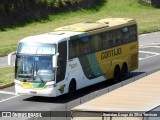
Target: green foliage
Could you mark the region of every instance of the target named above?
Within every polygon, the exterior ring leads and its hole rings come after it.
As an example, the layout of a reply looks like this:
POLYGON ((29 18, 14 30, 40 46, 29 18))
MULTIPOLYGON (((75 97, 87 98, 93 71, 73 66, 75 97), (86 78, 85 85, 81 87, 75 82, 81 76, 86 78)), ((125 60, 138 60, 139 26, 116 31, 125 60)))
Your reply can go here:
MULTIPOLYGON (((86 0, 88 1, 82 0, 1 0, 0 3, 0 9, 1 13, 4 17, 7 16, 12 15, 10 16, 18 15, 16 16, 17 18, 19 14, 20 15, 30 14, 35 12, 36 13, 37 11, 42 12, 42 10, 48 12, 55 12, 56 10, 57 9, 60 13, 62 10, 62 8, 67 7, 65 8, 66 10, 68 6, 68 9, 81 6, 81 7, 85 7, 86 5, 84 4, 89 4, 89 3, 93 4, 97 4, 97 1, 99 0, 86 0), (26 12, 28 13, 25 13, 26 12)), ((91 5, 90 7, 92 7, 91 5)))
POLYGON ((105 0, 0 0, 0 30, 4 30, 1 28, 7 26, 11 26, 19 24, 19 25, 25 23, 30 22, 36 20, 43 19, 45 18, 46 20, 48 16, 52 14, 55 14, 63 12, 72 11, 78 10, 82 8, 82 9, 86 9, 94 7, 103 2, 105 0))
POLYGON ((0 13, 2 13, 6 10, 4 10, 4 5, 2 4, 0 4, 0 13))

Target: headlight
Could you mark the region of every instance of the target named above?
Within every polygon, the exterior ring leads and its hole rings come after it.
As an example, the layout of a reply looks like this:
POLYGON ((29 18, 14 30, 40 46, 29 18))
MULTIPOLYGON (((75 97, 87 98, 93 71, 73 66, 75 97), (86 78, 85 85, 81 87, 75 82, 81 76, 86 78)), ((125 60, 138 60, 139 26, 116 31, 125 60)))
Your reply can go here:
POLYGON ((50 85, 46 85, 45 88, 51 88, 56 87, 56 84, 52 84, 50 85))

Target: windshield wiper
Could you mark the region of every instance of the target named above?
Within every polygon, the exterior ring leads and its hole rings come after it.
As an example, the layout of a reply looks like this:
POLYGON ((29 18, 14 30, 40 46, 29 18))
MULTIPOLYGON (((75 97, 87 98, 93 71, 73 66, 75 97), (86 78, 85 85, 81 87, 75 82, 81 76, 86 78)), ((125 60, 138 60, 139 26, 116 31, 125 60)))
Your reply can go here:
MULTIPOLYGON (((42 78, 38 73, 37 75, 42 83, 44 83, 43 79, 42 78)), ((38 81, 37 78, 36 81, 38 81)))

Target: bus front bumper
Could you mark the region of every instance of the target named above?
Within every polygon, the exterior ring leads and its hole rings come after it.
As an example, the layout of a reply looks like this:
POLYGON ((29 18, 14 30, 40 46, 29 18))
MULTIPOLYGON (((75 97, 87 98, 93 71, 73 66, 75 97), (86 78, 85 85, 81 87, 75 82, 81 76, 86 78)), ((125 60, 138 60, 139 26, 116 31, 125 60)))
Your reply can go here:
POLYGON ((16 94, 31 95, 36 96, 40 96, 53 97, 57 97, 56 91, 56 87, 48 88, 37 89, 35 88, 31 89, 31 88, 28 89, 27 87, 27 89, 22 87, 22 86, 16 83, 15 84, 15 90, 16 94))

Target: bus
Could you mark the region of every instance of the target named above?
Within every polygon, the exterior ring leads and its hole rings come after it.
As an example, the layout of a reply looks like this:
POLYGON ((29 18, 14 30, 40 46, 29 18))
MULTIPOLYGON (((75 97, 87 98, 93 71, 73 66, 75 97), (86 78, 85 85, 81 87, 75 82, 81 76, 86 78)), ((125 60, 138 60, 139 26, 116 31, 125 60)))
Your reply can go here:
MULTIPOLYGON (((52 32, 27 37, 19 41, 19 44, 16 52, 15 67, 15 90, 17 94, 22 94, 38 96, 42 96, 55 97, 68 93, 69 96, 73 96, 76 91, 80 89, 103 81, 113 78, 113 82, 117 82, 121 80, 121 78, 125 78, 126 73, 130 72, 138 68, 138 44, 137 25, 135 19, 125 18, 105 18, 107 19, 102 19, 95 22, 83 22, 57 28, 52 32)), ((12 65, 12 57, 13 53, 8 55, 8 64, 12 65)))

